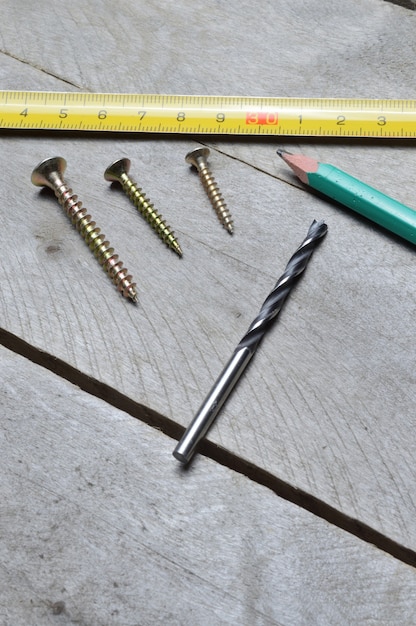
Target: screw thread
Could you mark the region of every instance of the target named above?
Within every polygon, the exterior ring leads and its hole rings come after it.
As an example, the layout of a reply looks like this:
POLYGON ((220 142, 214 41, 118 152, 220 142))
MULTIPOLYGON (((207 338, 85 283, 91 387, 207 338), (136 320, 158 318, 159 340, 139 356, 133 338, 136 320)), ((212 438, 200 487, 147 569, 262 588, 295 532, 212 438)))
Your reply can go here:
POLYGON ((213 175, 206 163, 200 163, 198 170, 199 175, 207 194, 221 224, 231 233, 233 232, 233 220, 213 175))
POLYGON ((91 217, 73 192, 66 184, 62 183, 54 189, 56 197, 70 219, 93 253, 96 258, 123 296, 131 299, 132 301, 137 302, 137 298, 136 285, 121 261, 101 231, 91 217))
POLYGON ((127 196, 157 234, 161 240, 180 256, 182 256, 182 250, 175 236, 173 231, 166 223, 160 214, 155 210, 154 206, 146 196, 140 187, 125 173, 121 178, 122 187, 127 196))

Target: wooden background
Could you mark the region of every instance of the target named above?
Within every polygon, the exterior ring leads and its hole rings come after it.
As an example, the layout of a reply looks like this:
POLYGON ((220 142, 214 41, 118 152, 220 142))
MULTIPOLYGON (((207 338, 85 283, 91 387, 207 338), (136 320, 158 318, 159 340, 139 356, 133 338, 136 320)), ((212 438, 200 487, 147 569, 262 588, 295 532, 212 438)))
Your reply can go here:
MULTIPOLYGON (((2 131, 0 157, 2 272, 0 295, 1 380, 0 623, 5 626, 65 624, 140 626, 149 624, 208 625, 414 624, 416 620, 415 385, 414 330, 416 315, 414 247, 303 188, 276 154, 277 147, 300 151, 341 168, 408 205, 415 206, 415 141, 391 141, 123 135, 2 131), (185 470, 171 456, 174 446, 314 219, 325 219, 330 231, 189 468, 185 470), (30 184, 31 171, 40 160, 57 154, 68 160, 66 178, 138 282, 138 306, 121 298, 52 196, 30 184), (103 180, 107 165, 122 155, 132 159, 132 175, 173 228, 184 251, 182 260, 164 246, 119 190, 103 180), (217 221, 195 173, 185 164, 184 155, 199 144, 211 147, 210 164, 234 219, 235 233, 230 237, 217 221)), ((416 65, 416 12, 381 0, 295 0, 291 2, 138 1, 59 4, 2 0, 0 76, 2 89, 270 96, 412 98, 416 65)))

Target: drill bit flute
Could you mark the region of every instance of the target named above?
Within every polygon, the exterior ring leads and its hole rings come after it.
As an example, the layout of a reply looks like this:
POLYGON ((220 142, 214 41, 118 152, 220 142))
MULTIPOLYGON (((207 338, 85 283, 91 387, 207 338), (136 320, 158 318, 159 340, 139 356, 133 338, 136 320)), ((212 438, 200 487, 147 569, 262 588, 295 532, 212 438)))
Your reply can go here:
POLYGON ((289 261, 284 272, 264 302, 257 317, 253 321, 248 330, 234 351, 232 356, 220 375, 189 426, 173 452, 173 456, 182 463, 186 463, 190 461, 199 442, 205 435, 226 400, 247 366, 266 332, 270 327, 271 323, 277 316, 284 302, 292 289, 298 278, 304 271, 316 246, 327 233, 327 225, 323 222, 313 220, 306 237, 289 261))

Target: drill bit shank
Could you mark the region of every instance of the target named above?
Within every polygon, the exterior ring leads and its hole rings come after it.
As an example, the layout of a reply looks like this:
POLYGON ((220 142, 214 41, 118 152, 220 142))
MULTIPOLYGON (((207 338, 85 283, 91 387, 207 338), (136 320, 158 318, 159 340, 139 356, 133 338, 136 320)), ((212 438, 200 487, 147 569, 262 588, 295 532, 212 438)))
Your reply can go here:
POLYGON ((323 222, 317 222, 313 220, 306 237, 289 261, 284 272, 264 302, 259 313, 252 323, 234 351, 232 356, 226 365, 186 431, 173 452, 174 457, 182 463, 186 463, 190 461, 199 442, 205 435, 226 400, 247 366, 272 322, 276 318, 292 288, 306 268, 314 249, 327 232, 327 225, 323 222))

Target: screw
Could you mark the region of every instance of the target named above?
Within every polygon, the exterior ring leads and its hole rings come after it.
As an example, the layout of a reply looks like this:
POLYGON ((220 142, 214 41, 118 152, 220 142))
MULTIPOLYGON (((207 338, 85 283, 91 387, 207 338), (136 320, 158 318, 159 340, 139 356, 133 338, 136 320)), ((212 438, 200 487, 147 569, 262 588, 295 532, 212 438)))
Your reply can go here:
POLYGON ((219 220, 229 233, 233 234, 233 221, 225 202, 221 194, 218 186, 208 166, 207 159, 210 153, 210 149, 206 148, 198 148, 191 151, 185 157, 186 162, 194 166, 197 170, 201 180, 219 220))
POLYGON ((180 256, 182 256, 182 250, 171 229, 157 212, 154 207, 146 197, 143 192, 129 176, 128 174, 131 162, 126 158, 122 158, 109 165, 104 174, 104 178, 108 181, 113 182, 117 181, 121 184, 124 192, 161 239, 163 241, 180 256))
POLYGON ((66 168, 66 161, 61 157, 53 157, 43 161, 36 166, 32 173, 31 182, 37 186, 46 186, 53 189, 59 202, 97 259, 124 297, 130 298, 133 302, 137 302, 136 284, 132 282, 132 276, 128 274, 127 268, 123 268, 123 263, 118 260, 118 255, 114 254, 114 250, 91 218, 87 213, 87 209, 82 208, 82 204, 73 193, 64 180, 63 175, 66 168))

